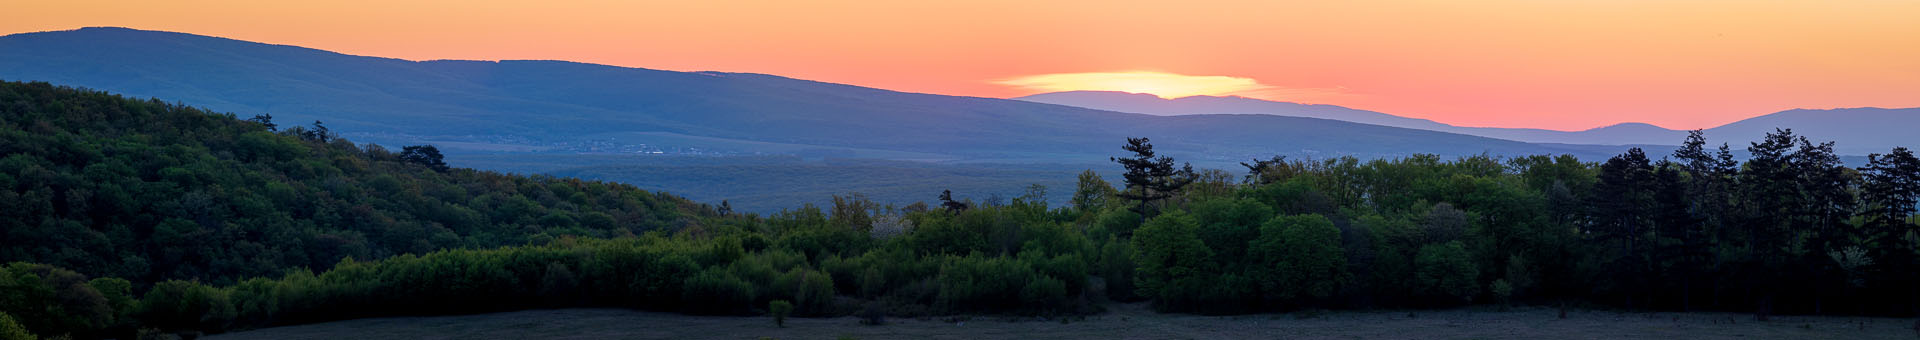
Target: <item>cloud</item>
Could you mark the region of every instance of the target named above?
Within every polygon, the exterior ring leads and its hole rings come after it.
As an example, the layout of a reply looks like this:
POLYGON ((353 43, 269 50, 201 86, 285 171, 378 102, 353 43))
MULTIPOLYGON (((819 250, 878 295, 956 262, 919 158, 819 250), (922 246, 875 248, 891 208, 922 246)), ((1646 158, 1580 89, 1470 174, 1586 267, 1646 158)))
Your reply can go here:
POLYGON ((1116 91, 1153 94, 1165 98, 1175 98, 1198 95, 1229 95, 1279 89, 1272 86, 1262 84, 1251 78, 1225 76, 1198 76, 1149 71, 1064 73, 1032 75, 992 81, 993 83, 1038 92, 1083 91, 1116 91))

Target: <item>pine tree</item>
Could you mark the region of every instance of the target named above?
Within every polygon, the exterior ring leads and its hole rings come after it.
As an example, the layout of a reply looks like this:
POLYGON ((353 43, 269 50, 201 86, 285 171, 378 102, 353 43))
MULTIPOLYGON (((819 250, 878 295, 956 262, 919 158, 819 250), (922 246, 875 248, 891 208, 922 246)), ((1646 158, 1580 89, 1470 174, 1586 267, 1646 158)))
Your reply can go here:
POLYGON ((256 115, 252 118, 248 119, 248 121, 262 124, 269 132, 277 132, 277 125, 273 123, 271 114, 263 114, 261 115, 256 115))
MULTIPOLYGON (((1643 240, 1654 218, 1655 197, 1654 193, 1655 179, 1654 168, 1640 148, 1631 148, 1627 153, 1613 157, 1602 165, 1592 200, 1592 215, 1594 222, 1591 232, 1599 241, 1609 244, 1617 243, 1620 249, 1616 255, 1602 255, 1611 269, 1609 277, 1626 292, 1640 291, 1648 262, 1645 258, 1643 240)), ((1632 306, 1633 299, 1630 295, 1627 300, 1628 306, 1632 306)))
POLYGON ((1916 213, 1916 204, 1920 204, 1920 161, 1905 147, 1894 148, 1889 154, 1871 154, 1867 165, 1861 169, 1864 182, 1861 189, 1864 202, 1867 206, 1869 239, 1878 242, 1897 243, 1899 238, 1920 226, 1907 221, 1916 213))
POLYGON ((1908 308, 1920 312, 1920 225, 1910 222, 1920 201, 1920 161, 1907 148, 1895 148, 1888 154, 1870 154, 1868 164, 1861 169, 1863 180, 1861 191, 1867 223, 1863 242, 1869 244, 1868 253, 1880 272, 1893 274, 1886 277, 1892 282, 1882 284, 1889 287, 1908 287, 1908 308))
POLYGON ((424 165, 431 169, 441 172, 447 171, 449 167, 444 161, 443 155, 432 145, 419 145, 415 146, 405 146, 400 156, 402 161, 424 165))
POLYGON ((1176 170, 1173 158, 1165 156, 1156 156, 1149 138, 1128 138, 1128 145, 1122 147, 1125 151, 1133 152, 1135 156, 1128 158, 1113 157, 1109 159, 1120 164, 1128 171, 1122 175, 1126 182, 1126 190, 1119 193, 1120 197, 1139 202, 1135 210, 1144 218, 1152 215, 1149 207, 1152 202, 1170 198, 1188 184, 1192 183, 1197 177, 1190 164, 1184 164, 1176 170))

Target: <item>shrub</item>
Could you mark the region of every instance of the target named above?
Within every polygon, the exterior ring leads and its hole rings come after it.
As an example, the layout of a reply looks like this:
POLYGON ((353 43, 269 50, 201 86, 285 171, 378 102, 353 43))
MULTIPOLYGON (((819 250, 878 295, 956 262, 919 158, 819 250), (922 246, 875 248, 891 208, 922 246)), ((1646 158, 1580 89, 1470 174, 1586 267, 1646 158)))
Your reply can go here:
POLYGON ((1513 286, 1504 279, 1496 279, 1492 284, 1491 282, 1489 291, 1501 306, 1503 310, 1509 305, 1513 290, 1513 286))
POLYGON ((0 340, 37 340, 36 336, 28 332, 24 326, 19 323, 10 315, 4 312, 0 312, 0 340))
POLYGON ((802 268, 793 268, 785 273, 778 275, 770 288, 774 295, 769 298, 777 298, 790 299, 796 308, 796 312, 800 315, 822 315, 829 314, 832 310, 835 293, 835 285, 829 273, 802 268))
POLYGON ((1477 283, 1478 271, 1461 242, 1453 241, 1442 244, 1433 244, 1422 247, 1415 259, 1416 273, 1420 294, 1440 304, 1457 304, 1471 302, 1474 295, 1478 294, 1480 287, 1477 283))
POLYGON ((1312 300, 1331 298, 1349 279, 1346 271, 1347 261, 1341 245, 1340 230, 1324 217, 1317 215, 1277 216, 1262 225, 1259 238, 1252 240, 1251 257, 1257 261, 1250 274, 1266 291, 1267 298, 1282 301, 1299 299, 1312 300))
MULTIPOLYGON (((1196 222, 1192 217, 1182 212, 1175 211, 1154 218, 1139 229, 1131 240, 1134 252, 1132 258, 1136 268, 1133 280, 1139 295, 1151 298, 1162 298, 1172 295, 1171 291, 1180 290, 1200 291, 1195 287, 1190 286, 1169 290, 1168 286, 1177 281, 1191 279, 1211 272, 1212 252, 1196 234, 1196 222)), ((1165 306, 1167 302, 1156 301, 1158 305, 1165 306)))
POLYGON ((12 263, 0 268, 0 310, 8 311, 13 319, 26 329, 40 334, 85 336, 111 325, 115 312, 102 294, 90 285, 85 277, 73 271, 42 264, 12 263))
POLYGON ((784 322, 794 309, 793 304, 785 300, 774 300, 769 303, 768 308, 771 315, 777 327, 784 327, 784 322))
POLYGON ((977 254, 971 256, 953 259, 943 266, 937 279, 939 283, 938 300, 941 305, 955 311, 995 311, 1016 308, 1022 290, 1035 274, 1033 269, 1025 263, 1014 258, 981 256, 977 254))
POLYGON ((1108 298, 1117 301, 1130 301, 1135 297, 1136 290, 1133 284, 1133 279, 1135 267, 1132 262, 1132 249, 1127 242, 1120 241, 1116 238, 1110 237, 1100 251, 1100 275, 1105 283, 1105 290, 1108 298))
POLYGON ((1047 276, 1039 276, 1025 285, 1020 294, 1021 300, 1027 307, 1049 313, 1067 305, 1068 299, 1066 285, 1063 281, 1047 276))
POLYGON ((174 280, 159 283, 143 297, 140 303, 141 317, 147 325, 165 330, 178 331, 186 330, 221 331, 236 313, 225 291, 195 282, 174 280))
POLYGON ((682 301, 687 312, 699 314, 740 314, 746 311, 755 298, 752 285, 733 276, 723 270, 709 269, 685 280, 682 301))

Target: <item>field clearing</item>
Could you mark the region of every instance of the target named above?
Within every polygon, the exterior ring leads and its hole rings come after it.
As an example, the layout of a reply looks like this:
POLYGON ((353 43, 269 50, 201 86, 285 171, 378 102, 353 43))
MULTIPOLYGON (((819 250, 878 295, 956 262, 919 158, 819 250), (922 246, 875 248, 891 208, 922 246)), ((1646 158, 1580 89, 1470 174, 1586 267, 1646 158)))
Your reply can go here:
POLYGON ((577 309, 541 310, 458 316, 376 318, 263 329, 212 336, 216 340, 265 339, 698 339, 836 339, 844 336, 862 339, 1542 339, 1916 339, 1912 319, 1845 317, 1781 316, 1767 322, 1756 322, 1750 314, 1718 313, 1622 313, 1606 311, 1569 311, 1567 319, 1558 319, 1556 309, 1522 308, 1501 312, 1464 309, 1420 311, 1334 311, 1307 318, 1297 314, 1269 314, 1234 316, 1205 316, 1153 313, 1143 304, 1114 305, 1111 312, 1068 323, 1030 319, 1014 321, 1004 317, 977 317, 954 323, 939 318, 922 320, 893 318, 884 326, 862 326, 854 317, 789 319, 786 328, 776 328, 769 317, 712 317, 613 309, 577 309))

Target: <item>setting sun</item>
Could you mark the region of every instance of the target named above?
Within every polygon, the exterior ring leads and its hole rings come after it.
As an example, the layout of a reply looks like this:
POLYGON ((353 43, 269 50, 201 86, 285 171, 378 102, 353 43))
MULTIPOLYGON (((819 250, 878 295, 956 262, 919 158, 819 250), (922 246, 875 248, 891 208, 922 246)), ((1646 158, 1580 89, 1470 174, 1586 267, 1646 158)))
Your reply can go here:
POLYGON ((1230 95, 1272 88, 1249 78, 1222 76, 1196 76, 1150 71, 1067 73, 1034 75, 994 81, 998 84, 1011 86, 1035 92, 1080 91, 1115 91, 1151 94, 1165 98, 1176 98, 1199 95, 1230 95))

